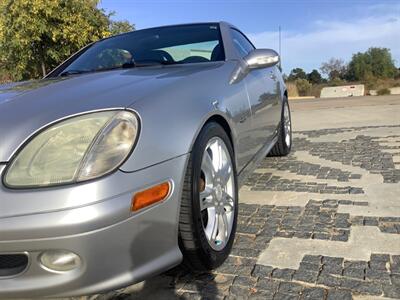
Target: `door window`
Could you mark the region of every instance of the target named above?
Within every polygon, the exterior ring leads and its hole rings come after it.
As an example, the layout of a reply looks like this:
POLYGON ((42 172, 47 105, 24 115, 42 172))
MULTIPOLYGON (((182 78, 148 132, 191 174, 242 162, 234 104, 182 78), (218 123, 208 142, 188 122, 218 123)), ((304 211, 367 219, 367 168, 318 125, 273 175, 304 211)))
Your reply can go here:
POLYGON ((251 51, 255 49, 255 48, 250 42, 242 33, 235 29, 231 29, 232 37, 233 42, 234 46, 239 53, 242 58, 248 55, 251 51))

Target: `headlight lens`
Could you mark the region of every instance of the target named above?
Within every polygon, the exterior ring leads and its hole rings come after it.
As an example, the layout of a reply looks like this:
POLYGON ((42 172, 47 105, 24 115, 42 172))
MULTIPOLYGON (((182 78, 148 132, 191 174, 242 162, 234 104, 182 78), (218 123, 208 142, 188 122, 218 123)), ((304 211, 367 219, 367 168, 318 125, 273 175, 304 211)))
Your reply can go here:
POLYGON ((113 171, 120 166, 130 153, 138 136, 138 120, 135 114, 129 111, 103 111, 70 118, 51 126, 34 137, 18 154, 11 164, 5 176, 5 184, 10 187, 33 187, 59 185, 88 180, 102 176, 113 171))

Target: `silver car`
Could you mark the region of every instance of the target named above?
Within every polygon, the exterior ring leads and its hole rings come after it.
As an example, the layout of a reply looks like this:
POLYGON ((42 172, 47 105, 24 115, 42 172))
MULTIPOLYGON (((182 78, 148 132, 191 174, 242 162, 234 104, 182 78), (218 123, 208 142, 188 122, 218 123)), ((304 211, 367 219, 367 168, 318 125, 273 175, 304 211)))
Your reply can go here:
POLYGON ((242 32, 227 22, 170 26, 140 30, 112 37, 90 44, 63 63, 42 80, 0 86, 0 298, 86 295, 122 287, 145 279, 183 262, 195 270, 210 270, 222 264, 229 254, 234 240, 238 210, 238 190, 258 162, 267 155, 281 156, 289 153, 291 146, 291 122, 286 89, 278 67, 279 57, 275 51, 255 48, 242 32))

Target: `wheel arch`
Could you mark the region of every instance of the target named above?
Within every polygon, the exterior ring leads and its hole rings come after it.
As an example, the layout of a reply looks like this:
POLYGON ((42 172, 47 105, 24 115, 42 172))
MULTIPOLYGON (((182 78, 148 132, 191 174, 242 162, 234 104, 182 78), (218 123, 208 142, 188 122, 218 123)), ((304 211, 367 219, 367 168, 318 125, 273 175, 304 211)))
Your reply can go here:
POLYGON ((234 159, 237 166, 237 159, 236 146, 235 139, 236 137, 235 130, 229 120, 228 116, 226 116, 220 111, 214 111, 213 114, 207 115, 203 120, 202 124, 198 128, 192 140, 189 151, 192 152, 195 143, 201 131, 208 123, 213 122, 214 122, 220 125, 224 130, 227 134, 232 146, 234 158, 234 159))
POLYGON ((203 125, 202 128, 208 123, 213 122, 218 123, 224 129, 228 136, 230 140, 234 152, 235 154, 235 145, 233 140, 232 131, 230 126, 227 120, 222 116, 218 114, 217 114, 209 117, 203 125))

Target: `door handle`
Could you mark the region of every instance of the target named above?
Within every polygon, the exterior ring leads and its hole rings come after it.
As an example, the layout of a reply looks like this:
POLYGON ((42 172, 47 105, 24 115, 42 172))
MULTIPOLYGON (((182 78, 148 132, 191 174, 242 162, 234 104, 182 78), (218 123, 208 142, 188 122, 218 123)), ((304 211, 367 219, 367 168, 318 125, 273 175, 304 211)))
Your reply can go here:
POLYGON ((270 78, 275 81, 276 81, 277 77, 272 71, 270 74, 270 78))

